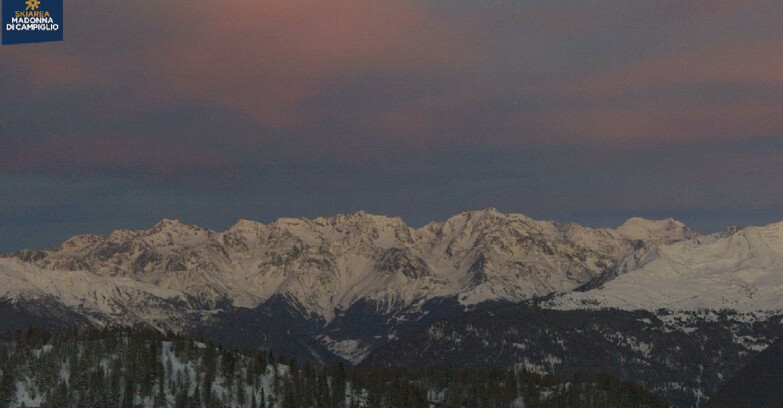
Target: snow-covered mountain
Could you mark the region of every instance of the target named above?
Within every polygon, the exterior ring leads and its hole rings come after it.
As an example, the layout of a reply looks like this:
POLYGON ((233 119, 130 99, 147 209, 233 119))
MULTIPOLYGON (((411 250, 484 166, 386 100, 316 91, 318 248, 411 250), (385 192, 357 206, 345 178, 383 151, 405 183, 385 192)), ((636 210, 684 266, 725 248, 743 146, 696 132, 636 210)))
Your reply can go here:
POLYGON ((341 360, 356 363, 420 362, 459 367, 483 361, 499 365, 522 366, 569 377, 572 369, 605 369, 642 383, 679 406, 692 406, 723 383, 741 364, 780 337, 783 312, 783 222, 761 227, 734 228, 703 237, 673 219, 656 221, 633 218, 616 228, 595 228, 539 220, 489 209, 465 212, 415 229, 396 218, 359 213, 312 219, 280 219, 267 225, 242 219, 223 233, 165 219, 148 230, 77 236, 50 250, 26 250, 0 257, 0 321, 15 329, 26 324, 144 326, 175 330, 246 348, 263 347, 319 361, 341 360))
MULTIPOLYGON (((506 214, 489 209, 464 212, 441 223, 434 222, 420 228, 412 228, 397 218, 360 213, 312 219, 280 219, 267 225, 243 219, 221 233, 165 219, 147 231, 118 230, 106 235, 79 235, 50 250, 26 250, 0 258, 0 301, 22 304, 45 300, 77 312, 96 324, 146 325, 180 330, 210 319, 221 312, 240 308, 253 309, 286 303, 285 308, 328 328, 329 332, 317 336, 332 352, 358 361, 371 345, 361 346, 353 334, 340 333, 340 328, 370 316, 390 321, 391 328, 401 322, 421 319, 428 312, 428 303, 438 299, 454 299, 465 308, 491 301, 514 302, 574 289, 615 268, 617 262, 659 245, 690 239, 698 235, 676 220, 652 221, 634 218, 617 228, 592 229, 578 225, 535 220, 521 214, 506 214)), ((395 336, 394 330, 386 328, 372 334, 372 338, 395 336)))
POLYGON ((167 219, 144 231, 117 230, 105 236, 85 235, 72 238, 52 250, 22 251, 0 260, 3 284, 0 294, 6 297, 44 293, 56 296, 68 304, 79 304, 112 315, 111 307, 104 302, 132 291, 160 298, 196 299, 212 308, 227 300, 235 306, 254 307, 276 294, 290 295, 309 311, 330 320, 338 309, 346 309, 360 299, 377 301, 392 310, 396 307, 435 297, 458 295, 463 305, 492 300, 518 301, 555 292, 566 291, 590 281, 621 258, 645 246, 681 240, 695 235, 687 227, 673 220, 659 221, 630 220, 618 229, 593 229, 576 225, 534 220, 519 214, 504 214, 491 209, 459 214, 442 223, 432 223, 414 230, 399 219, 362 213, 315 219, 281 219, 268 225, 242 220, 227 230, 219 233, 167 219))
MULTIPOLYGON (((598 277, 572 291, 558 293, 529 302, 482 310, 432 322, 403 339, 390 341, 371 352, 362 363, 370 366, 391 364, 395 361, 412 361, 426 366, 473 367, 515 366, 567 378, 579 371, 607 371, 642 384, 678 407, 699 407, 749 360, 783 335, 783 222, 760 227, 734 228, 715 234, 671 241, 659 240, 659 245, 641 246, 620 259, 598 277)), ((628 237, 645 237, 648 231, 678 231, 675 221, 653 222, 632 219, 619 228, 628 237)))
POLYGON ((765 311, 773 312, 783 310, 783 222, 760 227, 734 228, 724 232, 652 248, 629 256, 618 264, 616 276, 604 280, 592 290, 566 293, 553 299, 548 305, 560 309, 571 309, 612 307, 627 310, 643 309, 648 310, 666 309, 671 310, 730 309, 742 312, 765 311))

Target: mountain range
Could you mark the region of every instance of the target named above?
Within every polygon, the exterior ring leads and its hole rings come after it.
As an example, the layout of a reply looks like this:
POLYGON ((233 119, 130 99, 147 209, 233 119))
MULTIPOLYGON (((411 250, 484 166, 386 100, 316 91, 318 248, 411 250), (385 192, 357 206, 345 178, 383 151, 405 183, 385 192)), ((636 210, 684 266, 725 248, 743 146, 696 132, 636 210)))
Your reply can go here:
MULTIPOLYGON (((539 320, 587 313, 609 323, 606 312, 613 309, 619 323, 636 319, 644 324, 597 323, 594 336, 640 337, 639 331, 689 334, 701 330, 718 331, 727 337, 718 350, 740 354, 715 372, 702 390, 702 380, 683 381, 675 399, 684 407, 717 388, 744 360, 764 349, 778 334, 772 322, 783 308, 783 222, 761 227, 734 228, 703 236, 679 221, 632 218, 616 228, 591 228, 572 223, 556 223, 490 209, 467 212, 414 229, 400 219, 363 213, 306 219, 280 219, 267 225, 242 219, 222 233, 166 219, 147 230, 118 230, 105 235, 78 235, 51 249, 25 250, 0 256, 0 316, 14 329, 33 323, 54 326, 132 326, 191 333, 241 347, 265 347, 317 361, 389 363, 388 356, 405 359, 422 352, 405 347, 439 347, 460 354, 461 344, 438 333, 435 328, 471 331, 462 324, 473 314, 488 322, 487 335, 498 334, 492 316, 498 306, 538 310, 500 314, 550 331, 535 341, 553 341, 569 327, 539 320), (759 330, 737 329, 759 323, 759 330)), ((520 352, 505 363, 558 372, 556 361, 569 351, 562 347, 548 355, 520 352)), ((502 353, 503 347, 537 347, 525 339, 494 345, 487 338, 487 347, 477 353, 502 353)), ((651 381, 664 396, 666 383, 651 381)), ((643 356, 638 343, 629 351, 643 356)), ((643 374, 625 376, 644 382, 643 374)))
POLYGON ((267 225, 242 219, 224 232, 217 232, 167 219, 144 231, 118 230, 106 235, 80 235, 50 250, 25 250, 0 258, 0 297, 13 304, 47 301, 47 308, 70 310, 96 325, 145 325, 162 329, 183 330, 222 311, 285 305, 285 309, 330 330, 318 334, 320 343, 339 356, 357 362, 373 347, 368 340, 341 336, 339 328, 346 314, 380 315, 393 321, 371 337, 395 337, 394 327, 422 317, 431 301, 467 308, 490 302, 517 302, 552 293, 569 291, 596 278, 621 259, 644 248, 691 238, 697 234, 675 220, 651 221, 634 218, 616 229, 593 229, 576 225, 534 220, 521 214, 504 214, 492 209, 461 213, 443 222, 412 229, 400 219, 363 213, 315 219, 281 219, 267 225))

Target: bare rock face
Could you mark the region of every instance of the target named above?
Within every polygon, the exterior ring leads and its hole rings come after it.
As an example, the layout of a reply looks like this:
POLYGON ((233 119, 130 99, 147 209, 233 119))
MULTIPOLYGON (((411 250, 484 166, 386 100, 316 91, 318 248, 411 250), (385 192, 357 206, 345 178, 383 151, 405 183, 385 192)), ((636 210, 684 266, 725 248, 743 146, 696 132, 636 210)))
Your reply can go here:
POLYGON ((390 274, 398 273, 409 279, 418 279, 433 275, 426 263, 420 258, 416 257, 408 251, 396 248, 392 248, 383 252, 375 266, 375 269, 380 272, 386 272, 390 274))

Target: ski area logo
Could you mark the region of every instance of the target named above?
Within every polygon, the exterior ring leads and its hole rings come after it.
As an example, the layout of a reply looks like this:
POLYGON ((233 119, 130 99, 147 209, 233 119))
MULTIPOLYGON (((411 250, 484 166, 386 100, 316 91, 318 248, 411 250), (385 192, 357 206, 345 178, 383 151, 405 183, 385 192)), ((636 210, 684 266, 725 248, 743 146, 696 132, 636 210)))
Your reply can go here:
POLYGON ((2 45, 59 41, 63 41, 63 0, 2 0, 2 45))
POLYGON ((25 10, 37 10, 40 6, 40 1, 38 0, 27 0, 25 4, 27 6, 25 10))

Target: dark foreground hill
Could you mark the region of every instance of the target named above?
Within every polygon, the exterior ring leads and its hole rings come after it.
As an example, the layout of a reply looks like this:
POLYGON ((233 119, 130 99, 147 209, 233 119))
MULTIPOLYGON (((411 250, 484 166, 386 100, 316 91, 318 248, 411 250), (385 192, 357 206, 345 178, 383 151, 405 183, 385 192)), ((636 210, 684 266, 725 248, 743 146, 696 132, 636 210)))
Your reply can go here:
POLYGON ((80 407, 111 408, 152 407, 181 408, 242 407, 255 408, 352 408, 483 407, 596 408, 662 408, 666 405, 641 388, 607 375, 579 374, 566 382, 524 371, 504 370, 458 370, 393 367, 369 369, 346 369, 340 365, 319 366, 278 357, 268 352, 259 351, 244 353, 189 339, 147 331, 66 331, 52 335, 32 330, 0 337, 0 408, 16 407, 80 407))
POLYGON ((712 408, 783 408, 783 340, 779 340, 773 344, 756 357, 725 384, 713 397, 707 407, 712 408))
POLYGON ((760 321, 729 311, 714 312, 710 311, 672 313, 667 311, 577 310, 551 310, 520 304, 467 313, 455 318, 437 320, 423 329, 391 342, 375 351, 363 362, 363 366, 389 366, 401 361, 422 366, 441 366, 453 369, 503 367, 509 369, 522 367, 530 371, 552 374, 566 380, 579 372, 606 372, 641 385, 678 407, 696 407, 703 403, 729 378, 745 365, 750 358, 783 334, 779 316, 760 321))

